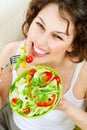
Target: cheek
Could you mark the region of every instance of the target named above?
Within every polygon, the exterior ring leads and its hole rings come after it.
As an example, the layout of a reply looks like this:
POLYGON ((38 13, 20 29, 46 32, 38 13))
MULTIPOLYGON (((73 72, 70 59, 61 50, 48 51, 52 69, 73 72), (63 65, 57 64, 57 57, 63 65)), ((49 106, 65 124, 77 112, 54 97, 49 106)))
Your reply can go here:
POLYGON ((28 36, 31 37, 31 38, 36 36, 36 34, 35 30, 33 26, 30 26, 28 33, 28 36))
POLYGON ((54 47, 52 44, 51 49, 51 50, 55 52, 53 53, 57 53, 66 52, 69 46, 66 44, 61 43, 60 45, 57 44, 56 46, 54 43, 54 47))
POLYGON ((37 27, 35 23, 33 24, 31 24, 31 25, 28 32, 29 37, 34 38, 34 39, 40 37, 41 33, 39 28, 37 27))

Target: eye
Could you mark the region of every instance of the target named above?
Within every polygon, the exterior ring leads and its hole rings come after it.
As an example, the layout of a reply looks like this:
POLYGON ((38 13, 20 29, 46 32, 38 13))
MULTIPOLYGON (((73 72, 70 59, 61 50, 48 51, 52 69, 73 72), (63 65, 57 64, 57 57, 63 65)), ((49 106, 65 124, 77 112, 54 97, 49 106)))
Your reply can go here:
POLYGON ((36 22, 37 25, 44 30, 45 30, 44 26, 40 23, 38 22, 36 22))
POLYGON ((60 40, 64 41, 63 38, 56 34, 53 34, 53 37, 56 38, 60 39, 60 40))

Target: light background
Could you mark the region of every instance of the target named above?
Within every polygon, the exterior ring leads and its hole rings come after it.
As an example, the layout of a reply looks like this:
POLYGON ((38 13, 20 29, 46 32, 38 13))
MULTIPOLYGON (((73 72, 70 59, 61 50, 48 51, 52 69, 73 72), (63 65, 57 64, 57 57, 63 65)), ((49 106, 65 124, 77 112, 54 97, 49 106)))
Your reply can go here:
POLYGON ((25 17, 26 10, 28 6, 30 0, 0 0, 0 52, 1 52, 5 45, 11 42, 12 42, 23 39, 23 36, 21 28, 23 22, 25 17))

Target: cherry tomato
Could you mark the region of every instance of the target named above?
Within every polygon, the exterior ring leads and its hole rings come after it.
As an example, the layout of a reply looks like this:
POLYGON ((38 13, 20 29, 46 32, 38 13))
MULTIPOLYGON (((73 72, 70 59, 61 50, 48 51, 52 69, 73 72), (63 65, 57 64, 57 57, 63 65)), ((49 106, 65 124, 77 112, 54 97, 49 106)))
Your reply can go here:
POLYGON ((33 57, 29 55, 27 56, 26 57, 26 61, 27 63, 31 63, 33 61, 33 57))
POLYGON ((15 105, 18 100, 18 98, 13 98, 12 101, 15 105))
POLYGON ((29 112, 30 114, 30 109, 28 108, 24 108, 23 111, 23 113, 27 115, 29 112))
POLYGON ((45 81, 48 82, 52 77, 52 72, 44 72, 44 73, 46 76, 45 81))
POLYGON ((36 69, 32 68, 34 69, 30 69, 29 74, 34 75, 34 74, 36 71, 36 69))

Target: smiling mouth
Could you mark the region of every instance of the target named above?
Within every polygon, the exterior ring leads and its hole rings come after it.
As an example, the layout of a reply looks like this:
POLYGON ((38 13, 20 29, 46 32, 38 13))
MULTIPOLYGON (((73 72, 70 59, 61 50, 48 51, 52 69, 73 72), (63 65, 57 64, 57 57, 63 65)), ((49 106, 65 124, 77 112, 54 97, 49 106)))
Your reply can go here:
POLYGON ((32 42, 32 54, 35 56, 41 57, 47 55, 49 53, 45 51, 46 50, 40 49, 32 42))

